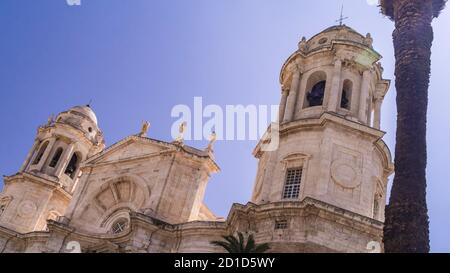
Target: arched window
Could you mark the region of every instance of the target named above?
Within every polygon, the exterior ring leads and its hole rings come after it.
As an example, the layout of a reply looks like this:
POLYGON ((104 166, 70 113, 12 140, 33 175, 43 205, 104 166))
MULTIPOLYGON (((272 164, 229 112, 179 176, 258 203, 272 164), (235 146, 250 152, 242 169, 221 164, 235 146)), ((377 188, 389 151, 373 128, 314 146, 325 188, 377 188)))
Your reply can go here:
POLYGON ((34 161, 33 160, 33 165, 34 165, 38 164, 41 160, 48 146, 49 142, 47 140, 41 147, 34 161))
POLYGON ((63 150, 61 147, 57 149, 49 165, 50 167, 55 168, 59 161, 62 155, 63 151, 63 150))
POLYGON ((319 106, 323 105, 323 101, 325 93, 325 91, 326 81, 321 81, 317 83, 316 83, 311 90, 307 95, 307 99, 309 104, 309 107, 319 106))
POLYGON ((73 179, 75 175, 75 173, 78 167, 79 159, 76 153, 75 152, 69 162, 68 166, 66 167, 65 174, 69 176, 73 179))
POLYGON ((327 78, 327 74, 323 71, 314 71, 308 78, 305 90, 305 94, 303 100, 303 108, 319 106, 323 105, 324 101, 326 86, 327 78))
POLYGON ((349 80, 345 80, 343 86, 343 88, 341 98, 341 102, 340 107, 344 109, 350 110, 351 106, 351 100, 353 83, 349 80))
POLYGON ((126 218, 121 218, 115 222, 114 223, 111 228, 111 232, 114 234, 118 234, 124 231, 128 228, 129 222, 126 218))

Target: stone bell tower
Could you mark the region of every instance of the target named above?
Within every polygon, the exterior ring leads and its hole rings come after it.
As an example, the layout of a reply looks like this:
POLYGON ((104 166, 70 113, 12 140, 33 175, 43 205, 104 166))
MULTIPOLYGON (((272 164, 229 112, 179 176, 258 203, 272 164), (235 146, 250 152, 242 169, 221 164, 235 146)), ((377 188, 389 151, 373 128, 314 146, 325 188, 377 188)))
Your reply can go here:
MULTIPOLYGON (((270 153, 261 149, 261 143, 256 147, 254 154, 259 160, 258 172, 253 193, 252 202, 259 204, 282 202, 293 202, 312 199, 349 213, 380 223, 384 221, 384 208, 388 178, 394 172, 389 149, 382 139, 385 133, 380 128, 380 113, 383 99, 389 88, 390 82, 382 77, 383 70, 379 62, 381 56, 373 49, 371 34, 361 35, 349 27, 343 25, 328 28, 307 41, 304 37, 298 45, 298 50, 286 61, 281 71, 280 81, 282 89, 279 117, 280 123, 279 149, 270 153)), ((378 234, 383 229, 377 226, 378 234)))
POLYGON ((75 188, 81 174, 80 165, 85 159, 103 150, 105 146, 102 131, 98 128, 96 115, 89 106, 77 106, 59 114, 55 119, 51 117, 46 125, 39 127, 34 144, 18 173, 4 178, 5 186, 0 198, 2 209, 0 216, 0 225, 21 233, 44 230, 46 226, 46 221, 63 215, 72 197, 75 188))

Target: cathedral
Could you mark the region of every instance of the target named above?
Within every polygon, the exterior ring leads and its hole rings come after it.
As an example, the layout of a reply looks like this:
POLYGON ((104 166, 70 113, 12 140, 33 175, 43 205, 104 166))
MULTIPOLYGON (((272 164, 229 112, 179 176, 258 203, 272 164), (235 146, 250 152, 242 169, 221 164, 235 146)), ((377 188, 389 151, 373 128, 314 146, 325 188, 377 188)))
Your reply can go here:
MULTIPOLYGON (((373 244, 382 246, 383 226, 388 180, 394 169, 389 148, 382 139, 385 133, 380 128, 381 107, 391 82, 382 77, 381 55, 373 48, 370 34, 362 35, 346 25, 339 25, 328 28, 309 39, 302 38, 296 51, 287 59, 281 70, 279 120, 276 127, 279 137, 278 149, 269 152, 263 147, 271 138, 261 140, 253 151, 258 163, 252 196, 247 204, 233 204, 227 218, 217 217, 203 202, 209 178, 220 170, 214 159, 213 148, 199 149, 185 145, 181 137, 171 143, 147 137, 148 124, 144 124, 141 131, 107 147, 95 113, 89 106, 77 106, 59 114, 38 128, 34 143, 18 173, 4 177, 4 188, 0 195, 0 253, 49 253, 72 252, 74 243, 85 253, 220 253, 225 250, 210 243, 235 233, 253 234, 258 244, 267 243, 273 253, 333 252, 341 253, 370 252, 373 244)), ((267 131, 275 129, 273 124, 267 131)))

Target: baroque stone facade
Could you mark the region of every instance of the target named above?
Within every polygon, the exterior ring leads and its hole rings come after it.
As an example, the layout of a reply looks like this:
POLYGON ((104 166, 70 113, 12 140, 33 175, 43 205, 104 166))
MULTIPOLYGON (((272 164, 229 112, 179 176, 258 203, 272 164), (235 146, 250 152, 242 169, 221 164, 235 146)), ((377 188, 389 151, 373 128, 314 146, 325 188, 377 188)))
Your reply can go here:
POLYGON ((347 26, 335 26, 325 30, 308 40, 302 38, 297 51, 284 63, 280 78, 282 88, 278 126, 271 126, 268 131, 279 133, 279 148, 274 151, 265 151, 264 144, 275 140, 264 137, 253 152, 259 163, 252 198, 248 205, 234 204, 226 220, 215 216, 203 202, 209 177, 220 170, 215 162, 211 147, 201 150, 184 145, 181 138, 171 143, 147 138, 148 123, 144 125, 141 133, 130 136, 107 148, 95 114, 89 106, 78 106, 49 119, 47 124, 39 128, 35 143, 18 173, 4 178, 4 189, 0 196, 0 252, 71 252, 74 242, 79 242, 82 252, 142 252, 156 253, 223 252, 209 242, 238 231, 254 233, 257 243, 269 243, 272 252, 369 252, 368 244, 374 241, 381 244, 387 181, 393 170, 392 159, 388 148, 382 139, 384 132, 380 130, 381 104, 391 82, 382 78, 381 56, 373 49, 370 34, 363 36, 347 26))

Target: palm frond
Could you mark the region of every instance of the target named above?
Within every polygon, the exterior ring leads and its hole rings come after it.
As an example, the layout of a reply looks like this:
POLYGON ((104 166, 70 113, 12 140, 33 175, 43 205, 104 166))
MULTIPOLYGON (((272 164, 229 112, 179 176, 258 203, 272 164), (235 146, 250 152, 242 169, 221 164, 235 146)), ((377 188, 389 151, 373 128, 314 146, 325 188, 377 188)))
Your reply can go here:
POLYGON ((230 235, 221 237, 225 240, 223 241, 214 241, 210 242, 212 245, 219 246, 225 249, 229 253, 263 253, 269 250, 270 248, 268 244, 257 245, 254 238, 253 234, 248 235, 247 240, 245 240, 244 234, 240 232, 237 232, 237 236, 230 235))
POLYGON ((264 253, 268 251, 269 249, 270 251, 270 247, 269 244, 260 244, 262 245, 258 245, 254 250, 253 253, 264 253))
POLYGON ((232 247, 238 251, 239 251, 240 247, 240 242, 235 237, 230 235, 231 236, 223 236, 223 237, 230 245, 232 247))
POLYGON ((225 242, 219 241, 212 241, 211 244, 217 246, 224 248, 228 253, 236 253, 232 246, 231 245, 225 242))
POLYGON ((253 234, 252 234, 248 236, 247 243, 245 248, 244 253, 252 253, 252 252, 256 247, 256 245, 253 234))
POLYGON ((239 232, 238 231, 239 245, 240 253, 246 253, 244 252, 245 250, 245 241, 243 233, 239 232))

